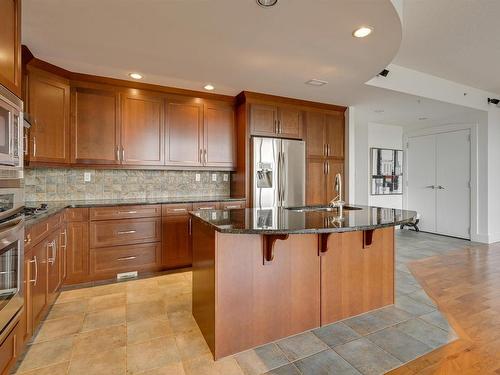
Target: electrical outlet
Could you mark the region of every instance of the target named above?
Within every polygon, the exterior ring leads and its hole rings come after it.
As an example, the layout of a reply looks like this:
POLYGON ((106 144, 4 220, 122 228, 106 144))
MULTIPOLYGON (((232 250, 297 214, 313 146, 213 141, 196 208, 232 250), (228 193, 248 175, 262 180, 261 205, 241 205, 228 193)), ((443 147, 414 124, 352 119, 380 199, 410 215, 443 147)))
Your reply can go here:
POLYGON ((201 180, 201 175, 198 173, 196 173, 195 176, 195 180, 196 182, 200 182, 201 180))
POLYGON ((223 181, 225 182, 229 181, 229 174, 223 174, 223 181))
POLYGON ((217 181, 217 174, 213 173, 212 176, 212 181, 215 182, 217 181))
POLYGON ((91 182, 91 173, 89 172, 84 172, 84 182, 91 182))

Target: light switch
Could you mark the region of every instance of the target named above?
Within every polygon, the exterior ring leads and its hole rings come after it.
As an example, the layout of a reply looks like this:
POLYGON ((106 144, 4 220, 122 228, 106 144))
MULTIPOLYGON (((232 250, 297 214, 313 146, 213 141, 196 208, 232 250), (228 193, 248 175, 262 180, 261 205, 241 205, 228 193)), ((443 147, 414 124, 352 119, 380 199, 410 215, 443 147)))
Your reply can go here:
POLYGON ((201 180, 201 175, 198 173, 196 173, 195 176, 195 180, 196 182, 200 182, 201 180))
POLYGON ((212 176, 212 181, 215 182, 217 181, 217 174, 213 173, 212 176))
POLYGON ((223 174, 223 181, 225 182, 229 181, 229 174, 223 174))
POLYGON ((89 172, 84 172, 84 182, 90 182, 91 180, 91 173, 89 172))

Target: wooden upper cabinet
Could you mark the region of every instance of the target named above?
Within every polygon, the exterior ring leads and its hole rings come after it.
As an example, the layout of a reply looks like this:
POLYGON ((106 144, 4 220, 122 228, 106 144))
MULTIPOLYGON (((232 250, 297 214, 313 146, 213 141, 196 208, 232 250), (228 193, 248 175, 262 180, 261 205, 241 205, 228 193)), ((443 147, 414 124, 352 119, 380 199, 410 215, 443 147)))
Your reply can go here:
POLYGON ((345 125, 344 114, 340 112, 336 113, 328 114, 325 115, 326 133, 327 155, 329 157, 340 158, 344 158, 344 131, 345 125))
POLYGON ((166 159, 166 164, 173 166, 203 166, 203 105, 195 100, 169 99, 166 105, 166 143, 165 147, 166 159))
POLYGON ((302 139, 302 114, 300 110, 293 108, 281 107, 279 108, 278 125, 278 134, 280 137, 291 138, 295 138, 302 139))
POLYGON ((21 97, 21 0, 0 0, 0 83, 6 87, 19 97, 21 97))
POLYGON ((254 135, 273 136, 277 135, 277 130, 278 110, 276 106, 260 104, 250 104, 250 124, 251 134, 254 135))
POLYGON ((233 107, 231 105, 215 104, 205 104, 204 119, 204 165, 218 167, 232 167, 235 165, 236 153, 236 127, 233 107))
POLYGON ((68 81, 51 74, 34 69, 29 69, 28 74, 28 91, 27 110, 34 122, 30 130, 30 142, 29 146, 30 162, 65 163, 69 163, 70 158, 69 147, 69 135, 70 89, 68 81))
POLYGON ((326 186, 327 170, 326 161, 323 159, 307 159, 307 177, 306 202, 307 205, 317 205, 326 203, 326 186))
POLYGON ((79 164, 119 164, 120 160, 119 156, 120 138, 119 109, 119 94, 112 90, 92 89, 76 87, 72 89, 72 94, 71 149, 71 162, 79 164))
POLYGON ((163 98, 159 95, 144 92, 136 93, 137 90, 129 90, 134 92, 128 92, 122 95, 121 104, 121 142, 122 146, 121 153, 122 164, 139 165, 164 165, 163 145, 164 139, 164 117, 163 98))
POLYGON ((306 143, 307 157, 322 157, 327 156, 327 148, 325 140, 326 135, 325 120, 325 115, 320 112, 305 112, 306 143))

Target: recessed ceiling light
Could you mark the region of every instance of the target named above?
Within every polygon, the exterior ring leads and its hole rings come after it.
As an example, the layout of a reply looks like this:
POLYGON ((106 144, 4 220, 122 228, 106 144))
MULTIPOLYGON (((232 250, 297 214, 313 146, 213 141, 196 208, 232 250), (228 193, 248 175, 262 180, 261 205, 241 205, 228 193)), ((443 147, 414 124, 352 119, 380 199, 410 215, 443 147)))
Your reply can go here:
POLYGON ((322 86, 328 84, 328 82, 326 81, 321 80, 317 79, 311 79, 307 81, 304 83, 309 85, 316 86, 322 86))
POLYGON ((373 32, 373 28, 368 26, 362 26, 354 30, 352 35, 357 38, 362 38, 366 37, 372 33, 373 32))
POLYGON ((141 79, 144 77, 141 74, 137 73, 129 73, 129 77, 130 77, 137 80, 141 79))
POLYGON ((205 90, 211 91, 215 89, 215 87, 211 84, 206 84, 204 87, 205 90))
POLYGON ((278 0, 257 0, 258 5, 259 5, 263 7, 271 7, 275 5, 276 5, 278 0))

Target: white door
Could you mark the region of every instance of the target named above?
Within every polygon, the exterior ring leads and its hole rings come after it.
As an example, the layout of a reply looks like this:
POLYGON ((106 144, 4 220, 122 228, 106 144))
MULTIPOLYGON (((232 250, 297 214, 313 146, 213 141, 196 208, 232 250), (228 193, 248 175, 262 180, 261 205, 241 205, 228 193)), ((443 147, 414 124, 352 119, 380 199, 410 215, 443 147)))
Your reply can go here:
POLYGON ((436 196, 434 187, 436 174, 436 139, 434 135, 409 138, 407 154, 407 181, 408 209, 413 210, 418 212, 420 221, 419 228, 423 231, 436 232, 436 196))
POLYGON ((461 130, 457 131, 409 138, 407 153, 407 209, 418 211, 420 220, 419 227, 423 231, 464 238, 470 238, 470 130, 461 130))
POLYGON ((470 134, 469 130, 449 132, 436 135, 437 175, 436 183, 437 187, 436 192, 436 232, 442 234, 458 237, 466 238, 470 238, 469 227, 470 229, 470 134))

